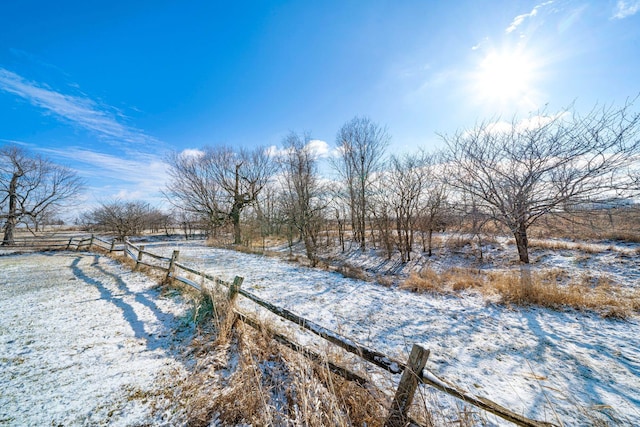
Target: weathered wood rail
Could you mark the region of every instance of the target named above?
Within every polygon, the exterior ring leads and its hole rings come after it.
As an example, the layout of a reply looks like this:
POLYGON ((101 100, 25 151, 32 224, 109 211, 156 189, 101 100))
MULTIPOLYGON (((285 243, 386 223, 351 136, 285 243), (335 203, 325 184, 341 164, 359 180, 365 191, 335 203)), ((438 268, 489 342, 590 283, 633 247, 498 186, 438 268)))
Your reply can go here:
MULTIPOLYGON (((16 246, 73 250, 91 250, 95 247, 110 252, 121 252, 136 262, 135 269, 142 265, 167 273, 165 279, 175 280, 201 291, 208 281, 216 285, 221 285, 229 289, 228 297, 232 302, 240 295, 278 316, 288 320, 308 331, 382 369, 394 374, 402 374, 398 387, 390 408, 389 415, 385 423, 385 427, 398 427, 418 423, 409 419, 407 413, 419 382, 425 384, 519 426, 532 427, 548 427, 556 424, 531 419, 508 409, 488 399, 469 392, 437 376, 425 368, 430 351, 414 343, 409 359, 405 364, 375 350, 369 348, 300 316, 285 308, 277 306, 241 288, 243 278, 237 277, 230 283, 178 262, 179 250, 174 250, 170 258, 151 253, 142 245, 137 246, 127 240, 121 243, 110 241, 91 235, 63 240, 57 239, 41 239, 38 244, 35 239, 28 239, 24 242, 16 240, 16 246), (201 284, 179 274, 179 270, 200 277, 201 284), (153 259, 156 263, 148 262, 145 257, 153 259)), ((323 356, 277 332, 270 331, 272 337, 278 342, 302 354, 311 360, 322 362, 333 372, 350 381, 356 382, 363 386, 370 386, 370 381, 347 369, 325 360, 323 356)), ((265 326, 234 308, 235 315, 243 322, 255 328, 264 330, 265 326)))

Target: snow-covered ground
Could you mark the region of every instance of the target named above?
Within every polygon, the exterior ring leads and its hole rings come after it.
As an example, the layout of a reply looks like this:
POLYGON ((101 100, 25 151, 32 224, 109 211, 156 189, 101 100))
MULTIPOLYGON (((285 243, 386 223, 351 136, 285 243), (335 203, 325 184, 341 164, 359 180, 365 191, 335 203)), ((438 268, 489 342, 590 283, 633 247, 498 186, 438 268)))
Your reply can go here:
POLYGON ((176 331, 185 331, 183 319, 187 306, 179 296, 161 297, 153 281, 141 274, 133 273, 107 257, 83 253, 54 253, 4 254, 0 259, 0 425, 14 426, 105 425, 125 426, 140 425, 174 425, 173 415, 153 412, 150 396, 161 386, 156 380, 160 374, 184 372, 184 366, 174 356, 181 345, 181 337, 176 331))
MULTIPOLYGON (((491 304, 477 295, 443 296, 412 293, 371 283, 345 278, 336 273, 310 269, 272 258, 206 247, 198 242, 150 244, 146 249, 169 256, 172 249, 180 248, 180 261, 231 281, 236 274, 245 278, 243 287, 273 303, 282 306, 371 347, 397 357, 406 357, 413 343, 421 343, 432 351, 427 368, 441 377, 460 385, 471 392, 491 399, 529 417, 565 425, 640 425, 640 325, 638 317, 626 321, 605 319, 593 314, 571 311, 561 312, 536 308, 510 308, 491 304)), ((626 275, 634 281, 638 276, 637 260, 624 254, 623 262, 636 267, 626 275)), ((489 416, 489 424, 501 424, 499 420, 489 416)), ((255 310, 251 304, 243 304, 244 309, 255 310)))
MULTIPOLYGON (((167 256, 178 247, 181 261, 230 281, 236 274, 245 277, 243 287, 271 302, 287 308, 373 348, 403 360, 414 343, 421 343, 432 351, 426 367, 439 376, 530 417, 566 425, 640 426, 640 323, 637 317, 625 321, 604 319, 594 314, 531 308, 511 308, 495 305, 474 294, 440 296, 412 293, 343 277, 336 273, 311 269, 271 258, 206 247, 202 242, 148 243, 147 250, 167 256)), ((184 331, 185 304, 175 295, 170 299, 159 295, 153 282, 105 257, 84 253, 60 252, 0 256, 0 425, 179 425, 180 415, 156 410, 158 387, 167 387, 157 379, 187 375, 177 351, 186 344, 175 331, 184 331)), ((639 268, 637 247, 611 249, 578 257, 569 250, 534 251, 535 264, 581 269, 587 264, 590 271, 605 271, 631 287, 638 286, 639 268)), ((349 262, 368 267, 379 261, 354 253, 349 262)), ((444 410, 457 410, 450 399, 433 390, 444 410)), ((444 257, 435 257, 429 261, 436 268, 447 268, 444 257)), ((490 249, 485 252, 486 264, 503 255, 490 249)), ((255 305, 241 299, 242 309, 257 312, 255 305)), ((499 419, 487 415, 488 425, 502 425, 499 419)), ((424 267, 418 259, 412 267, 424 267)))

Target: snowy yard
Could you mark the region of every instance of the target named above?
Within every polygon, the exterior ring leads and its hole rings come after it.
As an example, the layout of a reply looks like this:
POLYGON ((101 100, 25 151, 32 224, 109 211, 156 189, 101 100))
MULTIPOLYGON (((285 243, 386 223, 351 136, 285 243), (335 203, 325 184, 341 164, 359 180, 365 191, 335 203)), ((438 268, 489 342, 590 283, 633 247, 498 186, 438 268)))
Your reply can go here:
MULTIPOLYGON (((244 288, 275 304, 282 306, 380 351, 405 358, 413 343, 421 343, 432 351, 426 367, 440 376, 529 417, 565 425, 640 425, 640 348, 637 343, 640 327, 637 317, 624 321, 603 319, 597 315, 572 311, 561 312, 537 308, 511 308, 495 305, 475 295, 439 296, 412 293, 343 277, 336 273, 310 269, 271 258, 206 247, 199 242, 179 246, 181 261, 228 280, 237 275, 244 276, 244 288)), ((168 256, 178 243, 147 245, 148 250, 168 256)), ((638 271, 628 271, 629 276, 636 280, 638 271)), ((254 305, 247 303, 245 309, 256 310, 254 305)), ((499 420, 489 417, 490 423, 500 424, 499 420)))
POLYGON ((173 357, 180 344, 180 337, 175 335, 187 306, 178 298, 162 298, 149 278, 128 270, 109 258, 85 253, 34 253, 18 255, 6 254, 0 257, 0 413, 0 425, 16 426, 103 425, 127 426, 132 425, 173 425, 170 415, 152 412, 151 401, 146 398, 159 386, 156 380, 161 373, 182 372, 185 368, 173 357))
MULTIPOLYGON (((147 243, 148 251, 169 256, 174 248, 180 249, 180 261, 230 281, 236 275, 243 275, 245 289, 379 351, 404 360, 413 343, 421 343, 432 351, 426 368, 444 378, 529 417, 565 425, 640 426, 640 324, 637 317, 625 321, 604 319, 594 314, 533 308, 510 308, 497 305, 472 294, 445 296, 412 293, 297 265, 271 258, 206 247, 200 242, 147 243)), ((0 425, 173 425, 180 415, 154 410, 156 400, 147 398, 159 387, 158 376, 184 376, 186 370, 176 353, 185 343, 181 341, 186 307, 180 298, 162 298, 150 280, 104 256, 64 252, 0 256, 0 384, 0 425)), ((455 402, 436 391, 428 392, 447 410, 456 411, 455 402)), ((256 306, 240 298, 242 309, 258 313, 256 306)), ((491 415, 486 415, 487 425, 507 425, 491 415)), ((636 280, 639 271, 630 271, 629 276, 636 280)))

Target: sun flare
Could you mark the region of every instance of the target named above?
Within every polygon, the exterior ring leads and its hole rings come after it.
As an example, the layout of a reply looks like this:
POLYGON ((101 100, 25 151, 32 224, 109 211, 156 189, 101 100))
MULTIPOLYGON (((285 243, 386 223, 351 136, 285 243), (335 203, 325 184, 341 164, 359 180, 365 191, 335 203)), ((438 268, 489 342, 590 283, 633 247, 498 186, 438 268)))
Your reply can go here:
POLYGON ((486 55, 479 64, 475 78, 475 92, 479 99, 486 101, 495 101, 503 103, 510 102, 527 102, 532 89, 535 73, 535 63, 527 56, 518 52, 497 52, 493 51, 486 55))

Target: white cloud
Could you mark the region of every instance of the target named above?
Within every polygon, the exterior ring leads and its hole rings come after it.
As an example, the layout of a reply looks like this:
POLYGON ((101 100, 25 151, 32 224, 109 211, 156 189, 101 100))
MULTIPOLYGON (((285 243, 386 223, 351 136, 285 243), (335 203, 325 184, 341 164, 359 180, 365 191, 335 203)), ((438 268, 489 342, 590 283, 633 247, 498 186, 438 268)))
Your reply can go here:
MULTIPOLYGON (((312 139, 307 143, 305 147, 318 157, 321 158, 330 157, 330 148, 327 142, 322 140, 312 139)), ((284 148, 279 148, 274 145, 272 145, 266 148, 267 155, 274 158, 280 156, 288 154, 288 150, 284 148)))
POLYGON ((276 158, 284 153, 284 150, 279 149, 276 145, 272 145, 268 147, 267 147, 265 151, 266 151, 266 155, 272 158, 276 158))
POLYGON ((635 15, 640 9, 640 0, 634 0, 628 1, 622 0, 618 0, 617 5, 616 3, 616 8, 612 17, 614 19, 623 19, 630 16, 635 15))
POLYGON ((91 131, 112 142, 131 143, 145 143, 156 144, 160 142, 139 130, 125 125, 119 122, 116 116, 121 116, 121 114, 113 114, 110 109, 100 105, 90 98, 60 93, 43 84, 26 80, 19 75, 0 67, 0 90, 20 97, 28 101, 33 105, 42 108, 58 117, 84 129, 91 131))
POLYGON ((550 123, 563 120, 563 118, 567 117, 571 114, 568 112, 562 112, 552 115, 538 115, 528 118, 520 120, 517 124, 516 129, 521 131, 528 130, 533 130, 544 126, 550 123))
POLYGON ((147 195, 143 191, 137 190, 132 191, 123 189, 113 196, 112 199, 125 201, 138 200, 144 199, 147 195))
POLYGON ((330 148, 329 150, 329 145, 326 141, 320 140, 311 140, 307 145, 308 149, 319 157, 327 157, 329 154, 330 148))
MULTIPOLYGON (((561 112, 553 115, 537 115, 509 122, 503 120, 487 123, 484 128, 484 131, 489 134, 502 134, 514 131, 519 132, 524 132, 537 129, 556 121, 561 121, 571 113, 566 112, 561 112)), ((471 131, 465 131, 464 134, 469 135, 471 131)))
POLYGON ((531 18, 537 15, 539 9, 543 7, 553 3, 553 0, 536 5, 529 13, 522 14, 515 17, 509 26, 505 31, 508 34, 516 30, 527 18, 531 18))
POLYGON ((197 149, 184 149, 184 150, 180 152, 180 157, 187 158, 191 157, 192 158, 199 158, 205 155, 205 152, 201 150, 197 149))

